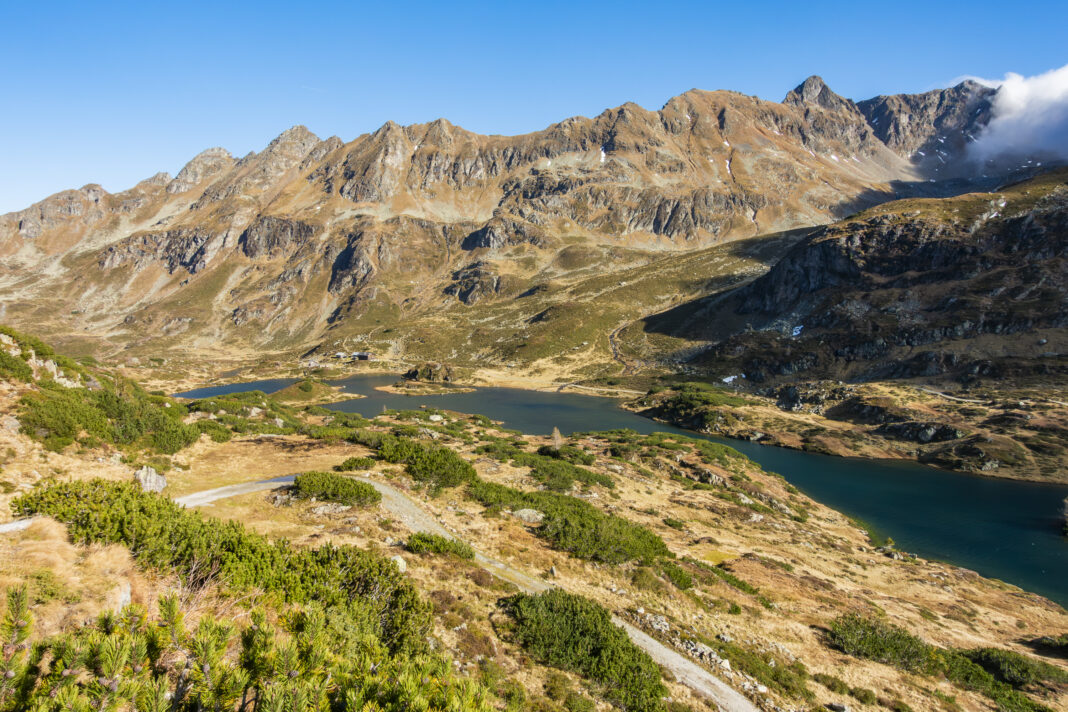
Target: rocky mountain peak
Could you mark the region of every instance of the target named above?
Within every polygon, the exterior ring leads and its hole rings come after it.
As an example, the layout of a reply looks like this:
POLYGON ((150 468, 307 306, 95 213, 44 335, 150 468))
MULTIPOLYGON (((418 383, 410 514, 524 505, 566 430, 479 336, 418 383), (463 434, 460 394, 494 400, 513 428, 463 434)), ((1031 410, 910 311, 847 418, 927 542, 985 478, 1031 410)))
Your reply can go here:
POLYGON ((173 177, 167 172, 158 172, 150 177, 141 181, 137 186, 162 186, 164 187, 172 181, 173 177))
POLYGON ((853 106, 852 102, 845 99, 831 90, 820 76, 812 75, 786 95, 782 103, 788 105, 801 107, 818 106, 824 109, 833 111, 842 109, 851 110, 853 106))
POLYGON ((216 177, 233 166, 235 161, 229 151, 220 147, 213 147, 199 153, 185 165, 175 178, 166 187, 167 192, 173 194, 187 191, 210 178, 216 177))
POLYGON ((319 137, 302 125, 295 125, 282 133, 270 142, 263 153, 276 152, 290 154, 296 153, 303 157, 315 146, 320 142, 319 137))

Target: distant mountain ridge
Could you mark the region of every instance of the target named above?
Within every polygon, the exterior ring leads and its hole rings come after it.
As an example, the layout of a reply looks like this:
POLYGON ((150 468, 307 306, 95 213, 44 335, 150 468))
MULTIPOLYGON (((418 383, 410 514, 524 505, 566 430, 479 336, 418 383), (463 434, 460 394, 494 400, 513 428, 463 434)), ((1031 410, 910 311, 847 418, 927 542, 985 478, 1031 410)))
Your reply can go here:
POLYGON ((174 178, 161 173, 115 195, 95 185, 58 193, 22 211, 0 216, 0 294, 10 318, 44 320, 49 333, 109 334, 118 341, 196 335, 204 342, 277 347, 310 346, 351 317, 381 311, 395 316, 449 301, 505 298, 511 285, 528 283, 551 266, 561 250, 575 243, 640 250, 682 250, 832 221, 871 205, 909 195, 946 195, 998 183, 1000 176, 973 176, 964 171, 968 138, 988 120, 991 90, 967 82, 951 89, 853 102, 836 95, 819 77, 810 77, 778 104, 731 92, 692 90, 668 101, 659 112, 628 103, 592 118, 575 117, 530 134, 509 137, 476 135, 442 120, 402 127, 392 122, 347 143, 336 137, 322 140, 300 125, 287 130, 260 152, 237 159, 218 147, 195 156, 174 178))

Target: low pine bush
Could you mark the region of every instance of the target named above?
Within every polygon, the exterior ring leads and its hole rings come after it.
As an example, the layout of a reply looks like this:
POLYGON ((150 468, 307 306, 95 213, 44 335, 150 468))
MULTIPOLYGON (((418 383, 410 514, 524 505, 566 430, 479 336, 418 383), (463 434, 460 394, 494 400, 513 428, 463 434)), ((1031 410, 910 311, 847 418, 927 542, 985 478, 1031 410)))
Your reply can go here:
POLYGON ((334 470, 340 472, 362 470, 370 469, 374 467, 375 462, 372 458, 366 457, 350 457, 338 465, 334 466, 334 470))
POLYGON ((501 600, 502 609, 513 619, 512 635, 524 650, 541 663, 577 673, 604 686, 604 694, 614 705, 629 712, 661 712, 665 709, 662 698, 668 693, 661 680, 659 668, 649 656, 632 643, 625 632, 613 623, 609 612, 598 604, 586 598, 559 590, 550 591, 534 595, 520 594, 501 600))
POLYGON ((294 483, 296 496, 303 498, 315 498, 353 506, 368 506, 376 504, 381 501, 381 495, 372 485, 329 472, 310 471, 296 476, 294 483))
POLYGON ((226 591, 245 593, 257 590, 280 602, 299 604, 315 603, 343 615, 362 626, 372 622, 375 635, 393 651, 423 651, 430 624, 429 608, 413 587, 388 558, 355 547, 324 545, 315 549, 295 547, 284 540, 273 542, 234 521, 221 522, 184 508, 164 496, 143 492, 134 485, 93 480, 52 484, 28 493, 11 502, 14 513, 21 516, 47 515, 67 524, 69 536, 76 543, 125 544, 141 565, 177 574, 192 588, 215 582, 226 591))
POLYGON ((464 542, 431 533, 415 533, 408 538, 406 545, 409 551, 418 554, 429 553, 455 556, 459 558, 469 560, 474 558, 474 549, 464 542))

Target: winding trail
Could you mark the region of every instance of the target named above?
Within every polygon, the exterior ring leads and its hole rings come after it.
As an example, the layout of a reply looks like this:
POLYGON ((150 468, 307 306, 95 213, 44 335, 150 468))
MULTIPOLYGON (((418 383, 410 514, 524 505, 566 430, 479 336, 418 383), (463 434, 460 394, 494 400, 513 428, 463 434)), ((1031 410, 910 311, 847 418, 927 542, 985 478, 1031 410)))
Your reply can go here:
MULTIPOLYGON (((657 663, 670 670, 677 680, 698 694, 711 700, 724 712, 759 712, 758 708, 742 694, 690 659, 670 648, 614 614, 611 620, 626 632, 632 641, 657 663)), ((370 484, 382 495, 381 506, 405 525, 413 533, 430 533, 456 540, 461 540, 405 493, 395 487, 367 477, 358 475, 351 478, 370 484)), ((175 502, 187 507, 203 506, 226 498, 268 490, 291 484, 295 476, 289 475, 270 479, 226 486, 193 493, 176 498, 175 502)), ((501 579, 512 583, 525 593, 538 593, 554 588, 553 584, 525 573, 476 550, 474 560, 484 569, 501 579)), ((29 527, 33 517, 0 524, 0 533, 21 531, 29 527)))

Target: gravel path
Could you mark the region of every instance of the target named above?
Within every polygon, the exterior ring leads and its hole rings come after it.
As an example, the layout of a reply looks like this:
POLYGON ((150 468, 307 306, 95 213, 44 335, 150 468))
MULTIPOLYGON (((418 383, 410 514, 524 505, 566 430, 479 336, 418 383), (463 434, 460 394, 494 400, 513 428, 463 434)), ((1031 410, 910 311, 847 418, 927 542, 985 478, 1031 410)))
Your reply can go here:
MULTIPOLYGON (((670 670, 677 680, 698 694, 712 700, 724 712, 759 712, 756 706, 740 693, 707 670, 618 617, 613 615, 612 621, 624 630, 635 644, 646 652, 658 664, 670 670)), ((438 520, 402 491, 390 485, 362 476, 352 477, 369 484, 382 494, 381 506, 413 532, 431 533, 453 539, 459 539, 444 527, 438 520)), ((174 501, 187 507, 203 506, 221 499, 272 489, 293 483, 293 475, 266 480, 220 487, 179 497, 174 501)), ((554 588, 553 584, 525 573, 476 550, 474 561, 492 574, 515 585, 525 593, 536 593, 554 588)), ((0 533, 20 531, 28 527, 33 519, 23 519, 0 525, 0 533)))

